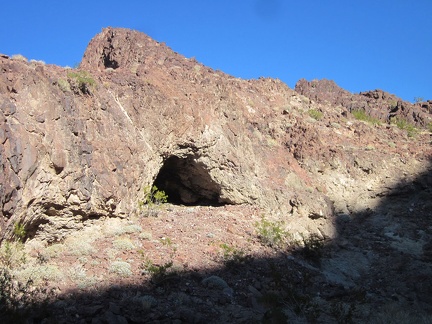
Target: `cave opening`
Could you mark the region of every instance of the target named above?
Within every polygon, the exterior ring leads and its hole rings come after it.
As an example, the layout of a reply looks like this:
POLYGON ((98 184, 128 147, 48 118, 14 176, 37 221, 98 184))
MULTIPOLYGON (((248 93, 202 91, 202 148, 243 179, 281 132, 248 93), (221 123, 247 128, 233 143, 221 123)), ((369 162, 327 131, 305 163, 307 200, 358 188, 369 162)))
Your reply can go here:
POLYGON ((202 163, 196 161, 193 156, 182 157, 172 156, 166 159, 157 176, 153 184, 160 190, 163 190, 168 196, 168 202, 176 205, 199 206, 219 206, 231 203, 220 197, 221 191, 221 186, 212 179, 208 172, 206 166, 202 163))
POLYGON ((112 59, 110 54, 104 54, 103 58, 104 62, 104 67, 107 68, 117 69, 119 66, 118 62, 116 60, 112 59))

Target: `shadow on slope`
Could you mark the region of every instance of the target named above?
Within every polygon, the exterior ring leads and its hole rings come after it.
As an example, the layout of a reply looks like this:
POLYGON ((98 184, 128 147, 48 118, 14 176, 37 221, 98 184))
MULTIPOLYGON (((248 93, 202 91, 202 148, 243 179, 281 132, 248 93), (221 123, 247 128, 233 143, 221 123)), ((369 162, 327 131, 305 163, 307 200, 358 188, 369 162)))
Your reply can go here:
POLYGON ((380 205, 373 210, 368 209, 354 215, 336 215, 337 236, 333 241, 315 245, 310 242, 301 249, 275 250, 273 255, 261 257, 247 255, 242 252, 228 249, 218 268, 175 272, 169 263, 148 269, 141 285, 119 285, 101 288, 90 292, 77 291, 66 294, 46 305, 28 305, 18 308, 18 314, 3 314, 5 320, 23 320, 28 314, 30 323, 257 323, 261 322, 274 323, 296 322, 341 323, 370 321, 380 323, 390 323, 406 321, 431 323, 432 310, 432 168, 409 183, 400 183, 382 199, 380 205))

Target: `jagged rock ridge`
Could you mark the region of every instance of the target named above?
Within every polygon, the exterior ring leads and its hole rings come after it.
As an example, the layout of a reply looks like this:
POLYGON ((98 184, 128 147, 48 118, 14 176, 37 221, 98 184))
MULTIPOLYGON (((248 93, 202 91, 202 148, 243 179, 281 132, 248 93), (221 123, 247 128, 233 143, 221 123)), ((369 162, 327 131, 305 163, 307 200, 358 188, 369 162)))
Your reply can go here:
POLYGON ((373 117, 377 118, 384 122, 388 122, 393 118, 401 118, 422 128, 431 122, 432 100, 421 102, 414 104, 404 101, 394 95, 379 89, 371 91, 361 92, 358 94, 352 94, 336 85, 334 81, 325 79, 309 81, 302 79, 297 82, 295 89, 297 92, 319 103, 327 103, 334 106, 340 105, 350 111, 357 110, 363 110, 373 117))

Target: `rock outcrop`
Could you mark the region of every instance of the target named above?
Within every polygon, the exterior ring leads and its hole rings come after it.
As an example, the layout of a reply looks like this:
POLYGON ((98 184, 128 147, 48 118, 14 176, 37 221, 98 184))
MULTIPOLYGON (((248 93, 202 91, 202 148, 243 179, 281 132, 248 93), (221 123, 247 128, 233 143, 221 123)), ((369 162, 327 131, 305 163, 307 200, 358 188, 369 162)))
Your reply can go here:
POLYGON ((277 79, 241 80, 204 66, 193 59, 186 58, 141 33, 125 29, 106 28, 91 41, 78 69, 67 69, 35 62, 29 63, 0 55, 0 140, 2 144, 0 154, 0 218, 3 238, 13 235, 14 224, 21 223, 27 228, 27 237, 42 236, 49 242, 63 239, 69 231, 82 228, 86 221, 102 217, 127 217, 141 213, 138 205, 144 186, 155 184, 168 193, 172 203, 188 205, 210 205, 243 204, 256 205, 268 215, 284 214, 296 232, 317 232, 324 236, 331 236, 334 213, 349 213, 362 208, 371 200, 390 191, 400 177, 411 178, 424 171, 429 165, 431 153, 429 133, 423 132, 413 141, 402 131, 390 125, 371 126, 353 119, 347 111, 362 108, 384 120, 389 113, 388 102, 395 100, 397 111, 419 126, 425 125, 430 118, 430 112, 420 106, 409 105, 386 93, 377 91, 353 96, 330 82, 298 82, 295 92, 277 79), (319 120, 309 117, 309 110, 318 110, 324 115, 319 120))
POLYGON ((301 94, 319 103, 326 103, 336 106, 341 106, 350 111, 357 110, 363 110, 371 116, 377 118, 383 122, 389 122, 393 118, 397 118, 405 120, 420 127, 424 127, 431 122, 430 111, 430 101, 413 104, 402 100, 394 95, 378 89, 371 91, 361 92, 358 94, 353 94, 339 87, 334 81, 325 79, 309 81, 302 79, 296 83, 295 90, 301 94))

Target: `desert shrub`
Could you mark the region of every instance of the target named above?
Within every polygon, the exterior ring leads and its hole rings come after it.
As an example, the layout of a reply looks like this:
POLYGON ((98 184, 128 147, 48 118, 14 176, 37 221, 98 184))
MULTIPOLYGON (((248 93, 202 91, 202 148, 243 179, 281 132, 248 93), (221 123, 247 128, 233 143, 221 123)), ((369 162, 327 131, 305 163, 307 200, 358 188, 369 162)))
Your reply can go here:
MULTIPOLYGON (((24 244, 19 241, 5 241, 0 247, 0 322, 5 323, 16 323, 25 322, 32 308, 43 306, 54 295, 53 291, 47 288, 46 280, 44 285, 37 286, 34 281, 33 273, 24 280, 22 276, 18 276, 27 262, 27 256, 24 249, 24 244)), ((26 268, 30 270, 33 268, 26 268)))
POLYGON ((28 60, 27 58, 20 54, 16 54, 12 55, 11 59, 24 62, 27 62, 28 60))
POLYGON ((92 77, 88 72, 84 71, 78 71, 74 72, 72 71, 67 74, 71 88, 75 93, 91 94, 91 90, 96 84, 95 80, 92 77))
POLYGON ((143 232, 139 234, 139 238, 145 240, 151 240, 152 238, 152 233, 150 232, 143 232))
POLYGON ((22 224, 18 222, 16 224, 15 222, 13 234, 17 239, 18 240, 22 242, 25 240, 26 233, 25 226, 22 224))
POLYGON ((24 250, 24 244, 20 242, 15 242, 5 241, 0 247, 0 266, 9 269, 16 269, 20 267, 25 264, 27 260, 27 256, 24 250))
POLYGON ((31 58, 30 63, 39 64, 45 65, 46 63, 42 60, 38 60, 32 59, 31 58))
POLYGON ((131 299, 130 302, 140 307, 142 307, 142 309, 147 310, 153 307, 157 306, 158 303, 156 299, 152 296, 148 295, 143 295, 145 296, 136 296, 131 299))
POLYGON ((63 274, 61 270, 55 265, 45 264, 40 264, 38 265, 32 265, 32 267, 27 267, 24 269, 16 272, 16 278, 22 282, 31 280, 34 284, 39 285, 46 281, 51 282, 57 282, 63 279, 63 274))
POLYGON ((233 247, 227 244, 224 243, 220 245, 220 246, 222 250, 222 256, 221 258, 223 263, 228 267, 234 267, 239 264, 245 263, 246 261, 250 260, 250 256, 246 254, 244 250, 233 247))
POLYGON ((67 92, 71 91, 71 88, 69 82, 66 80, 61 78, 59 79, 58 79, 56 83, 63 92, 67 92))
POLYGON ((127 238, 118 238, 112 242, 114 248, 118 250, 127 251, 129 251, 135 249, 135 247, 131 240, 127 238))
POLYGON ((258 237, 262 244, 267 246, 274 247, 282 248, 287 245, 288 239, 292 237, 288 232, 283 229, 284 225, 283 221, 277 221, 273 222, 266 219, 262 217, 260 222, 256 222, 255 226, 258 236, 258 237))
POLYGON ((414 125, 405 119, 403 119, 405 118, 395 117, 391 119, 391 122, 395 124, 399 129, 407 131, 407 133, 408 137, 412 137, 416 135, 418 131, 417 130, 414 125))
POLYGON ((321 111, 314 109, 310 109, 312 110, 308 110, 308 113, 310 117, 316 120, 321 120, 323 116, 323 113, 321 111))
POLYGON ((118 274, 119 275, 123 277, 128 277, 132 275, 131 266, 130 264, 124 261, 117 260, 112 262, 109 269, 109 272, 118 274))
POLYGON ((90 255, 96 252, 96 251, 93 244, 93 238, 74 237, 70 237, 65 240, 65 253, 69 255, 80 256, 86 255, 90 255))
POLYGON ((85 268, 81 264, 77 264, 68 269, 68 275, 71 280, 76 283, 79 289, 84 289, 89 287, 92 286, 97 283, 97 279, 95 277, 91 276, 88 275, 85 268))
POLYGON ((379 119, 373 117, 367 114, 365 110, 358 109, 360 110, 353 110, 351 113, 353 114, 354 118, 358 120, 367 122, 373 125, 379 125, 380 123, 379 119))
POLYGON ((166 203, 168 198, 164 191, 160 190, 155 186, 146 186, 143 190, 144 195, 144 199, 139 201, 138 204, 140 209, 143 210, 145 209, 144 214, 146 216, 157 216, 162 204, 166 203))
POLYGON ((32 279, 24 283, 16 280, 8 268, 0 268, 0 321, 11 323, 25 322, 25 321, 28 314, 30 307, 38 302, 40 294, 45 293, 40 289, 35 289, 32 279))
POLYGON ((46 260, 48 260, 52 258, 56 258, 59 257, 63 253, 65 248, 63 244, 57 243, 58 244, 53 244, 45 248, 44 248, 42 252, 40 252, 41 257, 45 259, 46 260))
POLYGON ((229 287, 225 280, 217 276, 213 275, 202 280, 202 284, 206 287, 210 288, 211 289, 217 289, 222 290, 229 287))
POLYGON ((120 234, 124 234, 141 233, 142 231, 142 227, 138 225, 134 224, 130 224, 128 225, 127 225, 122 228, 122 233, 120 234))
POLYGON ((171 274, 175 274, 175 273, 172 268, 173 266, 173 261, 171 260, 167 262, 166 262, 162 265, 155 265, 151 260, 147 259, 146 259, 142 265, 141 267, 143 272, 143 274, 147 274, 150 275, 151 279, 152 280, 158 283, 162 281, 167 278, 167 276, 171 274))
POLYGON ((117 255, 122 251, 120 251, 117 249, 112 248, 108 248, 105 252, 107 256, 110 260, 112 260, 116 259, 117 255))
POLYGON ((181 291, 177 292, 173 292, 168 296, 168 300, 174 304, 174 305, 178 306, 191 304, 192 298, 187 294, 181 291))
POLYGON ((309 234, 311 235, 307 236, 302 235, 303 245, 299 250, 304 257, 311 260, 318 261, 321 257, 323 253, 324 243, 324 239, 320 238, 317 234, 309 234))

